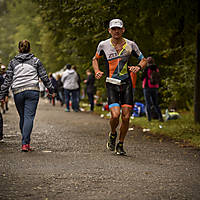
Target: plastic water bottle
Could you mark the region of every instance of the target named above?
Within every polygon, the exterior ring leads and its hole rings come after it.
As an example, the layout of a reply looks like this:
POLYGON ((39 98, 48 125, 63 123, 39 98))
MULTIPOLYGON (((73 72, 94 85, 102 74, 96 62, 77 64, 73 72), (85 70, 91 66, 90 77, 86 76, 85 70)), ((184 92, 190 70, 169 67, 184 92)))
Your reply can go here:
POLYGON ((169 118, 169 112, 167 108, 165 111, 165 117, 167 121, 169 118))

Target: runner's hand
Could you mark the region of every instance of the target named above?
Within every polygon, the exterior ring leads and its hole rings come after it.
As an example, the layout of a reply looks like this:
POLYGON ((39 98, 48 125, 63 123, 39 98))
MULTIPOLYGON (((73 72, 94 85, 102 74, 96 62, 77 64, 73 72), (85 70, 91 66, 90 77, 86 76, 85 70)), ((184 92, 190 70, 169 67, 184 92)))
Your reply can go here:
POLYGON ((99 72, 98 70, 95 74, 95 78, 98 79, 99 79, 103 76, 104 72, 103 72, 99 70, 99 72))
POLYGON ((128 68, 130 69, 128 70, 134 73, 138 73, 136 72, 140 71, 140 67, 138 66, 129 66, 128 68))

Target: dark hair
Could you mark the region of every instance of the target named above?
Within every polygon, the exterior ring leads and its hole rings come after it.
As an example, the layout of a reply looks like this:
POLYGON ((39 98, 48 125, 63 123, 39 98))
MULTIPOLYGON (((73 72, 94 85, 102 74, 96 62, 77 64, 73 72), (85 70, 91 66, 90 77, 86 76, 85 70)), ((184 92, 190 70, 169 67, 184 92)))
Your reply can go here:
POLYGON ((88 69, 86 70, 87 74, 88 72, 91 73, 91 71, 92 70, 88 69))
POLYGON ((48 76, 49 74, 49 78, 50 77, 54 76, 52 74, 52 72, 49 72, 48 76))
POLYGON ((150 56, 148 57, 147 58, 147 63, 150 65, 155 64, 154 58, 150 56))
POLYGON ((19 51, 21 53, 29 53, 30 51, 30 42, 27 40, 23 40, 21 41, 20 41, 18 45, 19 51))
POLYGON ((74 65, 73 64, 72 69, 74 69, 76 72, 77 68, 75 65, 74 65))
POLYGON ((66 67, 67 69, 71 69, 71 65, 69 64, 67 64, 66 67))

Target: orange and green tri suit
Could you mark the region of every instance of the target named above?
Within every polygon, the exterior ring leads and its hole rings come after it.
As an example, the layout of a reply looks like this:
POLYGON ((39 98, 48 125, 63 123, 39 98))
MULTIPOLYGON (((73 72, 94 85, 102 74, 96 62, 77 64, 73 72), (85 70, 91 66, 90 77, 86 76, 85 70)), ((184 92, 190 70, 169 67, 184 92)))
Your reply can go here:
POLYGON ((113 107, 113 106, 132 107, 133 102, 132 91, 132 86, 130 73, 128 69, 130 56, 131 57, 132 56, 136 57, 139 61, 144 58, 143 54, 140 51, 136 43, 127 39, 124 38, 125 42, 125 44, 122 49, 120 53, 118 54, 111 42, 111 38, 100 42, 97 48, 96 57, 98 59, 104 56, 106 65, 106 83, 108 94, 108 98, 109 108, 113 107), (124 91, 121 90, 123 89, 124 91))

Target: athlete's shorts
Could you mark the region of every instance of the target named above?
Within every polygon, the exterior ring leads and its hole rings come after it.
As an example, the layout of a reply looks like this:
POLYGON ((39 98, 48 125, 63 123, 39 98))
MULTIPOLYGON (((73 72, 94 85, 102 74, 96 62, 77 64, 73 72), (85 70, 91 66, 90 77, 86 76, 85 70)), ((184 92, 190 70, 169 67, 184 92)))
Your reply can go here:
POLYGON ((132 108, 133 104, 133 97, 132 86, 131 81, 128 80, 127 82, 121 85, 117 85, 110 83, 107 82, 106 85, 107 89, 108 101, 109 108, 111 108, 115 106, 122 107, 128 107, 132 108))

